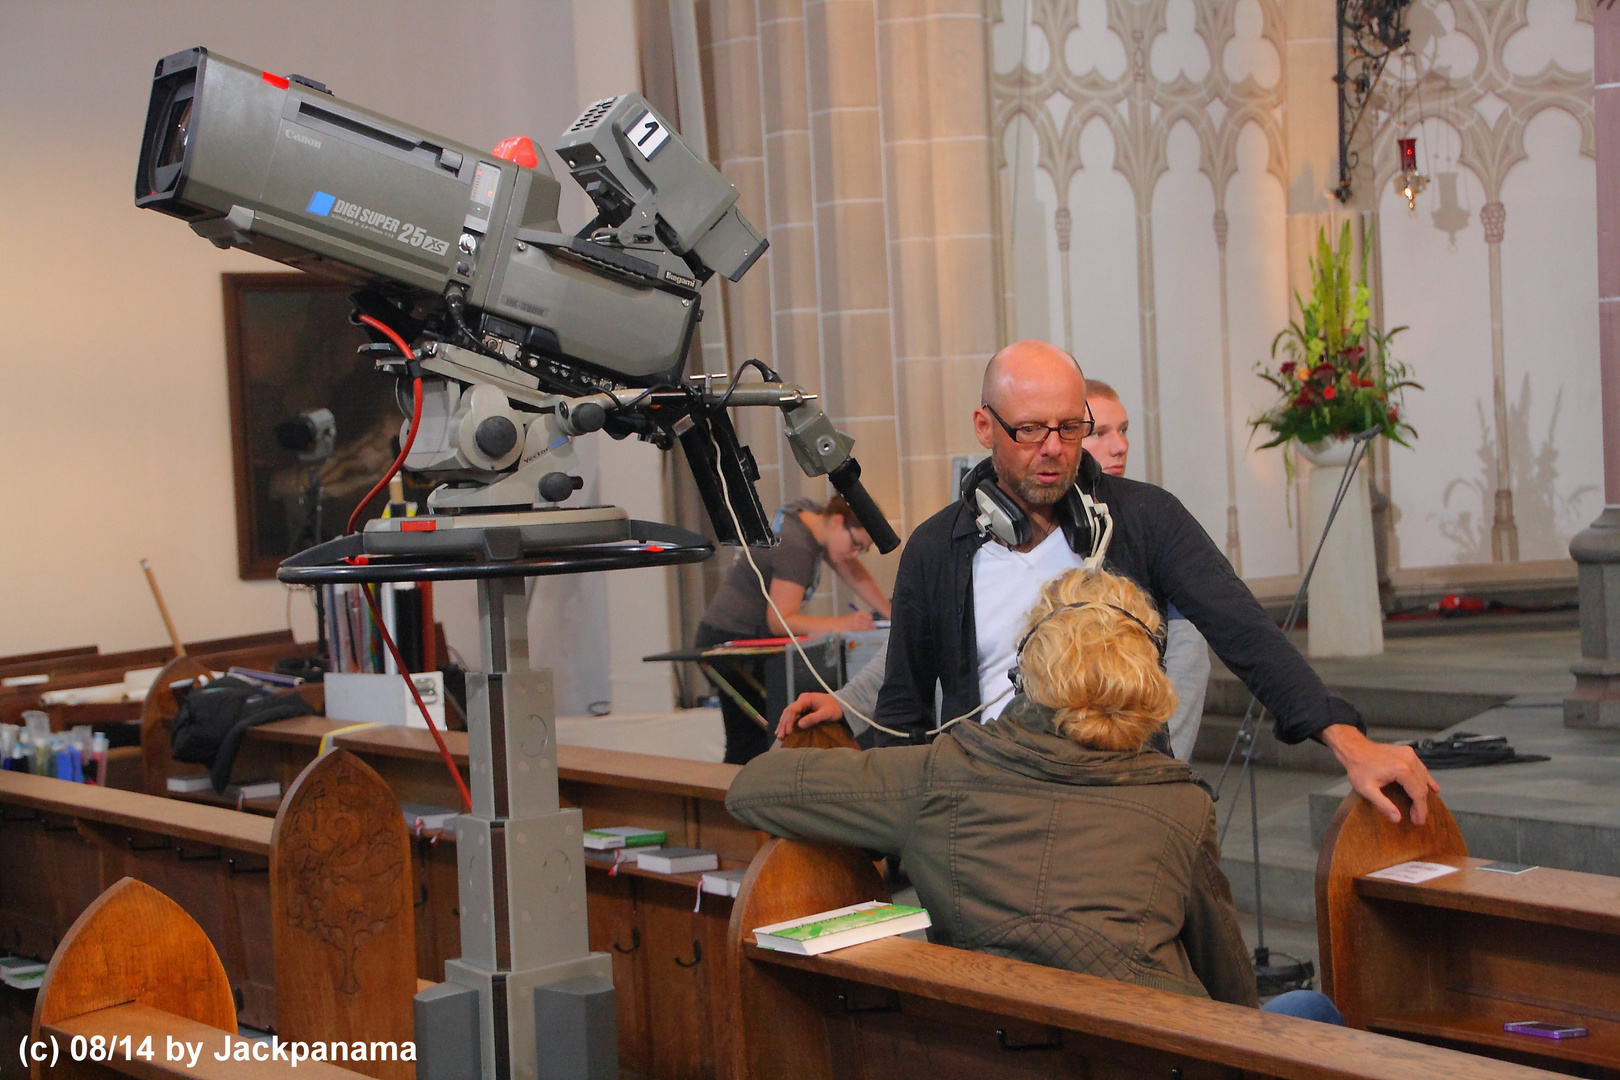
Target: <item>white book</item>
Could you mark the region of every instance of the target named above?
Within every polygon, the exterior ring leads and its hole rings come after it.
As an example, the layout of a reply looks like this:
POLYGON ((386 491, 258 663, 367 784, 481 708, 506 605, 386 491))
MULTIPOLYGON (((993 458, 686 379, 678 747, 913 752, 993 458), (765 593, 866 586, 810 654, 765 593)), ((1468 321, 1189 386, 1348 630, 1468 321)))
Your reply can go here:
POLYGON ((700 884, 701 890, 706 893, 736 898, 739 894, 741 885, 747 873, 746 869, 713 871, 703 875, 700 884))
POLYGON ((640 869, 656 873, 669 874, 718 870, 718 855, 714 852, 697 849, 676 847, 642 852, 638 855, 637 862, 640 869))
POLYGON ((762 948, 804 955, 815 955, 887 937, 931 927, 930 917, 925 909, 872 901, 757 928, 753 931, 756 942, 762 948))
POLYGON ((425 804, 405 803, 401 807, 407 826, 410 830, 440 830, 450 827, 460 812, 449 808, 425 804))
POLYGON ((273 797, 281 796, 282 790, 280 782, 266 780, 227 785, 225 794, 233 798, 247 799, 273 797))
POLYGON ((635 826, 620 826, 583 830, 583 844, 586 849, 603 851, 624 848, 660 848, 667 839, 666 832, 635 826))
POLYGON ((191 793, 208 790, 212 791, 212 781, 208 774, 187 776, 172 776, 167 778, 166 787, 169 792, 180 793, 191 793))

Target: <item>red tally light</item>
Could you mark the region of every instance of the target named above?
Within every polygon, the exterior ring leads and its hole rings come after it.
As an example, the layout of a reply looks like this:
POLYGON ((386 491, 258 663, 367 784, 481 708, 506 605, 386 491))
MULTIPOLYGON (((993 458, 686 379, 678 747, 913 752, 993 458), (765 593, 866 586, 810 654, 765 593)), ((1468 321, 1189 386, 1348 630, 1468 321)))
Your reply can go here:
POLYGON ((268 72, 262 72, 263 81, 281 90, 287 90, 290 84, 288 79, 268 72))
POLYGON ((492 151, 494 156, 531 169, 537 167, 540 159, 530 138, 518 136, 505 139, 498 143, 492 151))
POLYGON ((436 521, 428 520, 417 520, 407 519, 401 522, 400 528, 401 532, 431 532, 436 531, 436 521))
POLYGON ((1416 137, 1411 137, 1397 139, 1400 155, 1400 169, 1404 172, 1417 170, 1416 157, 1416 137))

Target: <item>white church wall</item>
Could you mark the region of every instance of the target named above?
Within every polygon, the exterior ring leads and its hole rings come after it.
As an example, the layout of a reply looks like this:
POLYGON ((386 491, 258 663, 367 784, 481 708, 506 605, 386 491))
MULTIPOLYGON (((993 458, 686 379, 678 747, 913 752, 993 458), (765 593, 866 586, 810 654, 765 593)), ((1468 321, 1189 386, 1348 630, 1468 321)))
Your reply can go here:
MULTIPOLYGON (((1247 423, 1275 402, 1271 390, 1252 373, 1292 313, 1283 111, 1284 9, 1266 0, 1029 3, 1006 0, 989 5, 994 113, 1003 142, 1002 183, 1038 192, 1043 221, 1021 212, 1008 256, 1009 327, 1018 335, 1070 340, 1084 367, 1117 386, 1134 420, 1131 476, 1163 484, 1183 499, 1249 578, 1277 578, 1299 571, 1298 516, 1277 450, 1258 450, 1247 423), (1216 211, 1226 218, 1226 362, 1222 367, 1216 211), (1065 268, 1072 285, 1054 306, 1051 277, 1065 268), (1060 209, 1069 215, 1070 251, 1061 253, 1060 209), (1064 202, 1046 203, 1046 176, 1064 202)), ((1410 10, 1414 61, 1390 64, 1387 90, 1415 71, 1427 79, 1401 112, 1384 101, 1369 112, 1357 200, 1375 210, 1367 226, 1378 238, 1385 325, 1409 324, 1395 348, 1427 389, 1407 395, 1409 417, 1422 435, 1411 450, 1394 447, 1389 468, 1399 568, 1492 562, 1497 463, 1489 248, 1480 215, 1488 202, 1505 207, 1500 306, 1508 451, 1521 561, 1564 560, 1569 538, 1596 514, 1600 495, 1596 369, 1594 188, 1590 117, 1592 41, 1589 10, 1572 0, 1419 0, 1410 10), (1418 115, 1420 165, 1434 178, 1413 219, 1391 185, 1398 121, 1418 115)), ((1306 198, 1297 213, 1323 208, 1306 198)))
MULTIPOLYGON (((1140 370, 1140 328, 1137 309, 1136 207, 1130 184, 1116 166, 1117 148, 1113 134, 1104 118, 1092 117, 1078 132, 1079 166, 1070 182, 1068 203, 1074 224, 1069 260, 1072 283, 1070 301, 1073 323, 1073 352, 1088 375, 1099 377, 1116 389, 1129 416, 1140 416, 1142 401, 1140 370)), ((1146 474, 1141 454, 1127 459, 1127 477, 1139 480, 1146 474)), ((1089 48, 1108 57, 1107 44, 1118 39, 1110 33, 1089 48)), ((1081 29, 1068 36, 1071 43, 1082 38, 1081 29)))
MULTIPOLYGON (((1222 537, 1225 531, 1227 498, 1220 325, 1219 262, 1214 225, 1215 198, 1208 178, 1200 169, 1200 145, 1196 132, 1184 122, 1169 128, 1165 151, 1167 170, 1159 179, 1153 198, 1154 263, 1158 325, 1164 486, 1175 493, 1213 537, 1222 537)), ((1202 50, 1191 50, 1195 62, 1202 50)))
POLYGON ((1282 576, 1298 570, 1297 528, 1299 515, 1284 499, 1287 482, 1281 453, 1255 450, 1266 438, 1252 433, 1247 420, 1273 405, 1272 388, 1253 375, 1255 361, 1268 356, 1278 328, 1286 324, 1289 313, 1286 247, 1287 205, 1283 183, 1268 168, 1269 147, 1258 124, 1249 123, 1239 130, 1236 145, 1236 170, 1228 183, 1224 205, 1228 220, 1227 273, 1229 293, 1231 407, 1225 418, 1231 430, 1234 452, 1234 482, 1241 533, 1239 568, 1243 575, 1260 578, 1282 576))
MULTIPOLYGON (((108 650, 156 645, 165 635, 137 563, 150 557, 182 635, 195 639, 276 629, 291 624, 301 640, 314 637, 313 605, 274 582, 244 582, 237 575, 220 272, 275 272, 275 264, 240 252, 215 250, 175 220, 134 208, 131 186, 154 62, 161 56, 196 44, 279 73, 296 72, 325 81, 342 97, 477 147, 523 133, 544 149, 578 114, 581 98, 600 89, 575 71, 625 90, 638 80, 629 3, 536 4, 494 0, 468 9, 414 0, 358 0, 342 5, 286 0, 273 6, 230 0, 173 0, 136 6, 110 0, 66 0, 49 4, 0 4, 0 129, 8 146, 30 148, 0 160, 0 240, 10 258, 6 300, 8 344, 0 361, 0 450, 13 465, 6 496, 17 527, 0 537, 0 654, 94 643, 108 650), (576 66, 575 23, 583 15, 598 35, 576 66), (441 69, 414 60, 427 50, 478 61, 441 69)), ((456 651, 477 663, 476 612, 470 585, 441 586, 436 603, 456 651)), ((608 602, 602 583, 579 582, 566 625, 575 640, 605 639, 608 602)), ((572 664, 566 677, 586 675, 575 698, 588 702, 610 694, 605 649, 581 649, 602 665, 595 674, 572 664)), ((564 179, 564 228, 583 224, 587 201, 564 179)), ((638 587, 621 621, 635 625, 663 595, 638 587)))

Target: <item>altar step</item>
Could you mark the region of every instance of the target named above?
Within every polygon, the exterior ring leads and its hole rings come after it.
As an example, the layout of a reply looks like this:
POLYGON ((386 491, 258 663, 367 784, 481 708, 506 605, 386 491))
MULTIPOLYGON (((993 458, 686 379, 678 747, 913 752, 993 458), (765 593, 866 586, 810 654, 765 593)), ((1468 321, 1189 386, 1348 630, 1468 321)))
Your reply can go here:
MULTIPOLYGON (((1445 800, 1474 856, 1620 877, 1620 732, 1564 729, 1560 700, 1542 696, 1519 698, 1464 722, 1460 728, 1479 734, 1507 736, 1518 753, 1549 755, 1549 761, 1436 772, 1445 800)), ((1311 771, 1280 769, 1263 764, 1259 767, 1261 887, 1266 914, 1300 923, 1315 922, 1315 866, 1320 843, 1348 788, 1348 782, 1311 771)), ((1236 789, 1236 768, 1216 809, 1219 823, 1235 804, 1236 812, 1222 848, 1222 863, 1240 911, 1254 911, 1253 862, 1247 788, 1236 789)), ((1219 767, 1200 762, 1194 767, 1213 784, 1219 767)))

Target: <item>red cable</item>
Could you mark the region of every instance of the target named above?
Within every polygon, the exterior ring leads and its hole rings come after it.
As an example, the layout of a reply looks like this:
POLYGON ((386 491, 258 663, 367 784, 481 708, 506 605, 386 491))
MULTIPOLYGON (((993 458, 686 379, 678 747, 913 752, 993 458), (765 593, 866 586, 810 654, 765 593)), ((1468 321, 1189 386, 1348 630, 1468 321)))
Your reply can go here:
MULTIPOLYGON (((412 448, 419 427, 423 405, 422 381, 419 376, 413 379, 413 412, 408 433, 398 456, 384 475, 359 503, 351 514, 347 526, 347 532, 351 534, 357 530, 360 517, 377 494, 385 489, 401 468, 412 448)), ((405 358, 411 359, 414 355, 411 349, 395 331, 379 320, 369 315, 359 315, 359 321, 383 333, 400 351, 405 358)))
POLYGON ((418 707, 460 792, 467 813, 472 813, 472 802, 469 791, 440 733, 434 724, 425 704, 392 637, 385 626, 370 588, 362 586, 362 590, 375 625, 418 707))
MULTIPOLYGON (((462 798, 466 812, 472 813, 472 802, 469 791, 439 731, 435 725, 402 657, 381 616, 370 588, 362 585, 361 591, 366 601, 373 621, 421 713, 462 798)), ((419 375, 413 379, 413 411, 409 431, 398 456, 382 478, 359 503, 349 519, 347 532, 351 534, 356 531, 359 519, 367 506, 389 483, 399 471, 410 452, 420 424, 423 402, 422 379, 419 375)), ((402 338, 391 328, 372 316, 362 314, 359 321, 385 334, 407 359, 415 355, 402 338)))

